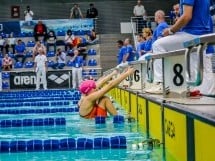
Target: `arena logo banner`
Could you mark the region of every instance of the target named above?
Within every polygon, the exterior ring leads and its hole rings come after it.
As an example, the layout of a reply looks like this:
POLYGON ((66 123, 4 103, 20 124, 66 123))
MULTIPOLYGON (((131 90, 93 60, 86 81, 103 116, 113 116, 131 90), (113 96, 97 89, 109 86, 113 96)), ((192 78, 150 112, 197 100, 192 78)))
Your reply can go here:
MULTIPOLYGON (((36 87, 36 76, 34 72, 21 72, 15 73, 17 72, 11 72, 10 79, 10 89, 35 89, 36 87)), ((47 85, 48 89, 66 88, 69 88, 70 86, 70 81, 72 80, 71 75, 69 72, 70 71, 51 71, 47 73, 47 85)), ((42 82, 40 82, 41 86, 42 89, 42 82)))

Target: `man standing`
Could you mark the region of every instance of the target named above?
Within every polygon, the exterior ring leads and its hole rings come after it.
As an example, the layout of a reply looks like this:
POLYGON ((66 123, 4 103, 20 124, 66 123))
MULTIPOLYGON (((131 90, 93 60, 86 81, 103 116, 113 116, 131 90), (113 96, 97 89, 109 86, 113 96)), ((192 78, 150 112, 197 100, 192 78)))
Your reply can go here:
POLYGON ((25 21, 32 21, 33 20, 33 16, 34 14, 32 10, 31 11, 30 6, 27 6, 25 12, 24 10, 25 21))
POLYGON ((137 4, 138 5, 134 6, 133 13, 134 15, 137 19, 138 32, 141 33, 142 30, 145 26, 146 28, 146 11, 144 7, 141 3, 141 0, 138 0, 137 3, 137 4))
POLYGON ((73 4, 75 5, 71 8, 70 13, 70 19, 75 18, 73 19, 78 19, 83 18, 83 16, 80 8, 78 4, 73 4))
POLYGON ((36 90, 39 90, 40 88, 40 80, 41 78, 44 90, 48 89, 47 88, 46 71, 47 73, 47 58, 45 54, 43 49, 41 48, 38 49, 39 55, 36 56, 34 62, 35 62, 34 67, 34 69, 36 73, 36 90))
POLYGON ((92 4, 91 2, 90 7, 91 8, 87 9, 86 18, 96 18, 98 15, 98 10, 95 8, 93 2, 92 4))
POLYGON ((72 74, 72 85, 74 89, 77 89, 79 86, 82 80, 82 74, 83 60, 83 56, 79 56, 79 52, 76 48, 74 51, 74 55, 71 60, 72 63, 73 61, 72 74))

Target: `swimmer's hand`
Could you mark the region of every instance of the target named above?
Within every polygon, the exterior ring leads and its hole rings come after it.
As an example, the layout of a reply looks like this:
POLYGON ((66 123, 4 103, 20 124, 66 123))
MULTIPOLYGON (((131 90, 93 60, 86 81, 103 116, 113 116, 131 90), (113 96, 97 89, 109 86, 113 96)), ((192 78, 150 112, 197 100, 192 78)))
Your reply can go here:
POLYGON ((125 71, 130 74, 134 73, 135 71, 135 69, 133 67, 129 66, 125 71))
POLYGON ((115 75, 119 73, 120 72, 116 69, 114 70, 113 70, 112 74, 115 75))

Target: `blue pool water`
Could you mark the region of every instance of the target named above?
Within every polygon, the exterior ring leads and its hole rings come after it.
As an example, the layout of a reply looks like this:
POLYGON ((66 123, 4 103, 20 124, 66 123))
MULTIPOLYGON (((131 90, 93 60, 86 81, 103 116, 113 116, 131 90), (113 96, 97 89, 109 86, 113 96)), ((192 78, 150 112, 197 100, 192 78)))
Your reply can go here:
MULTIPOLYGON (((158 161, 162 161, 162 149, 157 149, 149 150, 147 146, 145 146, 141 149, 136 149, 132 148, 132 144, 137 144, 146 139, 145 134, 139 129, 141 129, 136 122, 129 122, 125 119, 125 123, 115 124, 114 125, 112 117, 108 117, 105 124, 95 124, 95 120, 87 120, 79 117, 77 110, 64 110, 70 108, 76 108, 76 102, 79 97, 74 97, 74 91, 64 91, 66 92, 59 91, 59 95, 57 90, 54 95, 50 90, 52 96, 56 100, 50 100, 48 96, 43 93, 45 97, 40 97, 41 93, 35 94, 22 94, 22 98, 13 93, 11 100, 13 100, 17 97, 18 102, 26 102, 21 106, 12 106, 8 107, 3 104, 10 103, 10 97, 7 95, 7 102, 4 96, 0 95, 0 105, 5 106, 0 109, 5 111, 0 113, 0 121, 5 120, 21 120, 28 119, 32 121, 40 119, 43 120, 47 118, 65 118, 66 125, 53 124, 48 126, 43 123, 41 125, 37 124, 23 127, 21 122, 21 126, 16 122, 15 127, 5 127, 3 123, 0 122, 0 137, 1 145, 0 161, 64 161, 81 160, 85 161, 110 160, 125 160, 158 161), (2 152, 2 142, 22 141, 27 142, 30 140, 53 140, 58 140, 72 138, 76 140, 83 138, 93 140, 96 138, 103 138, 110 140, 115 137, 120 137, 126 137, 126 148, 107 148, 95 149, 95 147, 91 149, 73 150, 44 150, 19 152, 12 151, 10 146, 9 152, 2 152), (28 113, 21 112, 14 114, 7 114, 7 111, 11 111, 23 110, 28 111, 34 109, 35 110, 28 113), (41 100, 35 100, 38 102, 42 102, 40 107, 30 103, 37 98, 41 98, 41 100), (69 104, 62 104, 57 105, 57 102, 61 102, 69 99, 69 104), (43 106, 44 102, 49 102, 48 106, 43 106), (44 112, 43 108, 49 109, 44 112), (51 109, 57 109, 51 112, 51 109), (47 101, 43 99, 42 98, 47 98, 47 101), (58 101, 60 97, 62 101, 58 101), (39 108, 41 112, 37 112, 39 108), (31 104, 26 104, 27 101, 31 104)), ((115 104, 119 109, 119 114, 126 118, 127 116, 126 112, 121 109, 119 105, 115 104)), ((12 148, 17 150, 17 145, 12 148)))

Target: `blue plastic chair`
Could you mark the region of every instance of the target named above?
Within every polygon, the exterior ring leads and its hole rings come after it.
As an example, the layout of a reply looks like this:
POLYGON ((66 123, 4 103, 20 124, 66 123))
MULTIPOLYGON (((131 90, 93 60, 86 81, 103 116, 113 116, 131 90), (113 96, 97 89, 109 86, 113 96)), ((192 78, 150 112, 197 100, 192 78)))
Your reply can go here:
POLYGON ((27 43, 27 47, 34 47, 35 46, 35 42, 33 41, 28 41, 27 43))
POLYGON ((14 68, 22 68, 23 66, 24 65, 20 62, 16 62, 14 65, 14 68))
POLYGON ((97 66, 97 62, 96 59, 90 59, 88 62, 88 66, 97 66))
POLYGON ((88 55, 96 55, 96 50, 94 49, 89 49, 88 51, 88 55))
POLYGON ((2 79, 9 79, 10 77, 10 73, 8 72, 2 72, 2 79))
POLYGON ((57 31, 57 36, 65 36, 65 31, 59 30, 61 31, 57 31))
POLYGON ((34 62, 28 61, 27 61, 24 66, 26 67, 24 68, 33 68, 34 64, 34 62))

